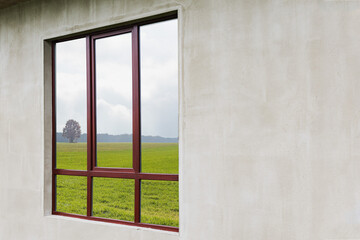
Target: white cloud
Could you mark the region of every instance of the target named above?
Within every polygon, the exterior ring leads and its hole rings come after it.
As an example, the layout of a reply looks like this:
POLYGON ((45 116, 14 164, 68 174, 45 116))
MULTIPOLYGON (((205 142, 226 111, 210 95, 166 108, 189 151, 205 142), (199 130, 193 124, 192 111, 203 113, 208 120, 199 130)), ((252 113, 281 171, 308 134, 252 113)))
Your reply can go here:
POLYGON ((119 104, 113 105, 115 104, 110 104, 101 98, 97 103, 97 133, 122 134, 132 134, 132 110, 127 107, 123 105, 119 104))
POLYGON ((141 77, 141 101, 142 135, 158 135, 166 137, 178 137, 178 88, 177 33, 177 21, 173 20, 165 22, 147 25, 140 28, 141 77))

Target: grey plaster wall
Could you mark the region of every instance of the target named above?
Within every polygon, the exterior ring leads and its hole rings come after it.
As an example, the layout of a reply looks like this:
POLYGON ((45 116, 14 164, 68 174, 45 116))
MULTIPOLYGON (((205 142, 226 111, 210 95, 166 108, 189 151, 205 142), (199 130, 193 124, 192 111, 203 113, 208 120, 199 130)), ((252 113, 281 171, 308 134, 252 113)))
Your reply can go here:
POLYGON ((299 1, 291 0, 223 0, 32 0, 0 11, 0 240, 15 240, 72 240, 91 239, 222 240, 271 240, 360 239, 360 2, 336 0, 299 1), (49 74, 49 47, 43 40, 149 16, 175 9, 179 10, 180 70, 180 234, 60 217, 50 216, 50 163, 51 116, 49 74))

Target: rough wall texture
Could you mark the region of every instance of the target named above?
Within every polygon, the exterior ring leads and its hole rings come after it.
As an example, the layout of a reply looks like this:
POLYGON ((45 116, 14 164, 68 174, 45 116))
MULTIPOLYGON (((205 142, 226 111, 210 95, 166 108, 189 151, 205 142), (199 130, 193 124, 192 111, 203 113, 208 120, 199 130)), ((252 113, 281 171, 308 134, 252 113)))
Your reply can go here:
POLYGON ((267 240, 360 239, 360 1, 325 0, 321 1, 269 0, 248 1, 244 0, 60 0, 33 0, 0 11, 0 239, 12 240, 87 239, 156 239, 185 240, 222 239, 267 240), (181 89, 180 234, 50 216, 45 216, 48 209, 48 155, 50 130, 47 126, 49 111, 47 107, 49 90, 44 72, 44 39, 64 35, 154 14, 175 8, 180 9, 180 75, 181 89))

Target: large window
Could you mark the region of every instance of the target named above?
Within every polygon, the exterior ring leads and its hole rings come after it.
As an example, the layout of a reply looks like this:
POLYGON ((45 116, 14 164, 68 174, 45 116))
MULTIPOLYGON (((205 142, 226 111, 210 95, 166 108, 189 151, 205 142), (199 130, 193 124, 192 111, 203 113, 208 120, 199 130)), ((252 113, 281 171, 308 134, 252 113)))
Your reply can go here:
POLYGON ((54 41, 53 46, 53 214, 67 216, 168 230, 177 232, 179 223, 178 178, 178 100, 177 25, 176 14, 156 20, 149 20, 125 27, 54 41))

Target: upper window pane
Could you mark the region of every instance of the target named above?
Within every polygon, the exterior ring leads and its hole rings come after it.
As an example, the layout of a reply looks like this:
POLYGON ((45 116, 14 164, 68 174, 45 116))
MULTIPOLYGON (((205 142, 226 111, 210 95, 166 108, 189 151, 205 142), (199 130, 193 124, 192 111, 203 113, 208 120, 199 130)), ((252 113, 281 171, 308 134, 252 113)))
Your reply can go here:
POLYGON ((56 74, 55 84, 56 94, 56 167, 60 169, 67 169, 86 170, 87 162, 87 140, 86 136, 87 128, 86 112, 87 106, 86 87, 86 43, 84 38, 75 40, 58 43, 56 45, 56 74))
POLYGON ((141 166, 142 172, 153 173, 178 173, 178 50, 177 19, 163 22, 141 26, 140 29, 140 51, 141 107, 141 129, 142 135, 141 158, 141 166))
POLYGON ((97 142, 97 167, 126 168, 132 168, 132 62, 131 33, 118 35, 95 40, 95 50, 96 88, 97 142))

